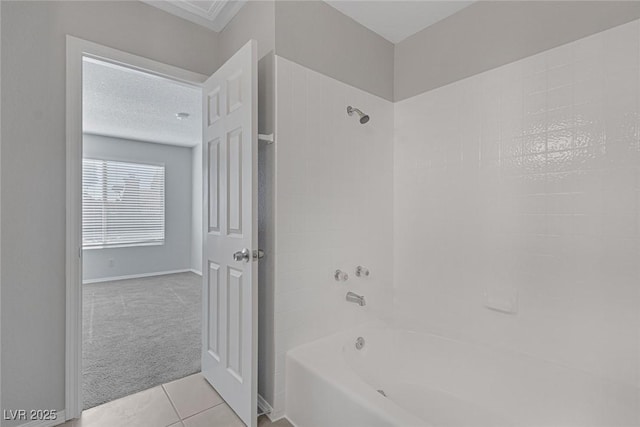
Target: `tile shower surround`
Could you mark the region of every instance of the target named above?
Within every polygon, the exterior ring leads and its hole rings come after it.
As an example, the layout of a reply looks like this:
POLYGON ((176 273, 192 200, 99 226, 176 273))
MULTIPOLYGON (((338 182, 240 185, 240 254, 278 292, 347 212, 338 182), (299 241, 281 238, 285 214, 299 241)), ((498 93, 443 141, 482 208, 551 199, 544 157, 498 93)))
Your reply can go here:
POLYGON ((276 349, 275 415, 284 413, 284 355, 288 349, 380 316, 402 328, 426 332, 503 351, 525 354, 547 363, 569 367, 611 381, 622 394, 619 399, 638 399, 640 382, 640 252, 639 248, 640 138, 640 21, 635 21, 394 104, 277 57, 277 121, 275 345, 276 349), (506 314, 485 307, 488 298, 513 301, 516 314, 506 314), (347 105, 357 106, 371 116, 370 124, 363 126, 344 112, 347 105), (367 296, 366 308, 343 302, 348 289, 367 296), (353 269, 360 263, 373 271, 367 282, 356 278, 353 269), (351 274, 347 283, 336 283, 331 274, 337 267, 351 274))
POLYGON ((395 104, 394 199, 394 253, 395 315, 401 325, 467 342, 482 344, 574 368, 629 387, 629 393, 638 395, 640 359, 639 205, 640 125, 638 105, 639 92, 640 23, 635 21, 395 104), (504 314, 484 308, 486 296, 517 299, 517 315, 504 314))
POLYGON ((278 139, 276 146, 276 184, 275 349, 275 412, 277 416, 284 408, 284 364, 286 351, 299 345, 353 326, 373 317, 387 317, 392 307, 382 301, 390 301, 392 294, 392 207, 393 103, 308 69, 278 56, 276 61, 276 132, 278 139), (357 107, 372 117, 365 126, 346 114, 347 105, 357 107), (368 303, 364 308, 344 301, 348 291, 364 294, 368 303), (356 265, 370 266, 371 274, 368 278, 355 277, 356 265), (338 268, 350 274, 347 282, 336 282, 332 274, 338 268))

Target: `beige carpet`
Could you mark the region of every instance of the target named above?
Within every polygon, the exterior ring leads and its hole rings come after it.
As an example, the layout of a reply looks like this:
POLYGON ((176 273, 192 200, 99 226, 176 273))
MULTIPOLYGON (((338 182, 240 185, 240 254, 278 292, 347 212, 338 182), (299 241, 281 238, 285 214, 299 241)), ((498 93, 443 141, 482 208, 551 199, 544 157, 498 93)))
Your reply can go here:
POLYGON ((201 277, 192 273, 180 273, 169 275, 83 285, 83 400, 85 409, 195 373, 200 371, 201 329, 201 277))

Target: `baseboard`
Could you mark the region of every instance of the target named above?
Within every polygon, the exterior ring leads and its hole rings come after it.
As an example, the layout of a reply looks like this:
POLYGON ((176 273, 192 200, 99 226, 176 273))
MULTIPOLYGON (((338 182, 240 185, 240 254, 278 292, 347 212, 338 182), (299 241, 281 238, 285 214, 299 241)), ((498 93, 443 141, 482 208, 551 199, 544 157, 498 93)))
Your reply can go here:
POLYGON ((258 393, 257 400, 257 405, 261 412, 260 415, 264 414, 268 416, 272 413, 273 409, 269 403, 259 394, 258 393))
POLYGON ((50 427, 57 426, 61 424, 65 423, 66 419, 65 418, 65 411, 63 410, 56 411, 57 417, 55 420, 33 420, 28 422, 24 424, 19 425, 18 427, 50 427))
POLYGON ((298 425, 292 421, 285 415, 280 415, 280 416, 276 418, 274 416, 273 418, 269 415, 271 414, 267 414, 267 418, 268 417, 270 422, 272 423, 276 423, 280 420, 285 420, 294 427, 298 427, 298 425))
POLYGON ((279 419, 286 419, 290 425, 291 424, 294 427, 299 427, 296 423, 292 421, 288 418, 285 416, 283 416, 279 419))
POLYGON ((94 279, 83 280, 82 284, 87 284, 104 282, 111 281, 131 279, 158 276, 172 274, 188 272, 192 272, 192 269, 182 269, 180 270, 173 270, 157 272, 137 274, 121 276, 117 276, 109 277, 94 279))
POLYGON ((192 269, 189 270, 189 271, 200 276, 202 276, 202 272, 198 270, 192 269))

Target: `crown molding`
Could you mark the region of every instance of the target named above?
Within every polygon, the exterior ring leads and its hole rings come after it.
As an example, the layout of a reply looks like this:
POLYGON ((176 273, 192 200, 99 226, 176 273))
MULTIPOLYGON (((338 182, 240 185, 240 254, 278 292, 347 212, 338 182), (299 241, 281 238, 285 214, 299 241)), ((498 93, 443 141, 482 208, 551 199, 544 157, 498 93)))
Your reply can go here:
POLYGON ((216 32, 221 32, 247 1, 248 0, 214 0, 210 1, 208 7, 202 5, 206 2, 199 2, 187 0, 140 0, 143 2, 169 13, 197 24, 205 27, 216 32))

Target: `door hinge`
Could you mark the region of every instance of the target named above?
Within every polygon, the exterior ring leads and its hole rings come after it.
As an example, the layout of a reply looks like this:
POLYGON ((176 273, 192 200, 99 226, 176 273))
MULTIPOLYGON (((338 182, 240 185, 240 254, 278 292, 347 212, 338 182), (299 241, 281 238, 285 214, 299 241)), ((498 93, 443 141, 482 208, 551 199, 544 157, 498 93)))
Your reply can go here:
POLYGON ((269 145, 273 144, 275 141, 273 132, 272 134, 258 134, 258 139, 259 141, 263 141, 267 143, 269 145))
POLYGON ((255 261, 264 258, 265 254, 264 250, 260 249, 258 249, 253 251, 253 260, 255 261))

